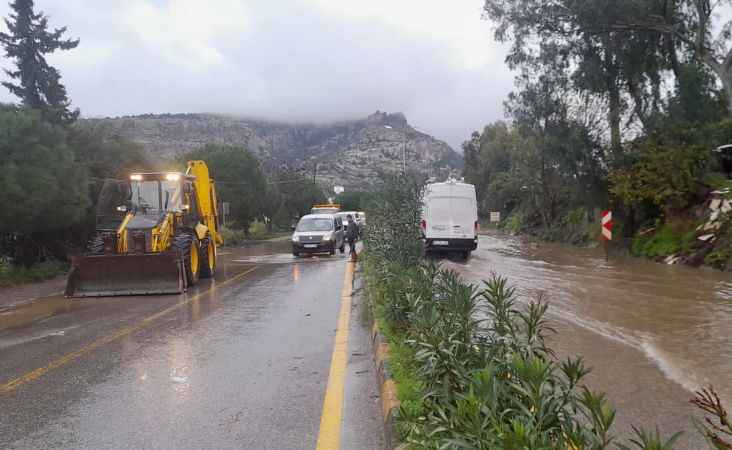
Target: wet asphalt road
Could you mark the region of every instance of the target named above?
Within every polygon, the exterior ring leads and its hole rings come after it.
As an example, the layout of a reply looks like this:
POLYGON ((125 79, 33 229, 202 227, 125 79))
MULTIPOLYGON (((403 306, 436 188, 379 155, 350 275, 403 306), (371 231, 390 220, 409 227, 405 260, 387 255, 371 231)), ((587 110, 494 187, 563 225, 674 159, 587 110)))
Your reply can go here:
MULTIPOLYGON (((315 449, 332 355, 346 264, 345 256, 296 259, 289 255, 287 242, 271 242, 244 249, 226 250, 215 281, 204 281, 184 295, 65 300, 57 295, 0 313, 0 386, 19 378, 19 383, 0 391, 0 448, 86 448, 93 449, 146 448, 154 449, 183 448, 315 449)), ((382 427, 364 303, 354 295, 349 331, 341 449, 377 449, 382 447, 382 427)))

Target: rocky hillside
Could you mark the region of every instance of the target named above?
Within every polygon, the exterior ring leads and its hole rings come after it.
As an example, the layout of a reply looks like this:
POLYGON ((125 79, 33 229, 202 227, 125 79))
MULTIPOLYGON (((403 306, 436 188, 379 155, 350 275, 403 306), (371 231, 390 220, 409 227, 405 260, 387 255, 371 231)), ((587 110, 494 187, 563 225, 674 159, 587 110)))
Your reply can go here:
POLYGON ((254 152, 263 162, 265 171, 271 172, 282 168, 295 169, 311 176, 317 170, 318 179, 322 184, 344 185, 348 189, 365 189, 377 180, 379 172, 401 171, 405 144, 408 170, 439 178, 457 175, 462 159, 449 145, 411 127, 402 113, 389 114, 378 111, 365 119, 328 124, 290 124, 206 114, 146 115, 141 116, 84 120, 82 125, 95 128, 109 135, 120 135, 144 145, 153 161, 167 160, 210 143, 242 145, 254 152))

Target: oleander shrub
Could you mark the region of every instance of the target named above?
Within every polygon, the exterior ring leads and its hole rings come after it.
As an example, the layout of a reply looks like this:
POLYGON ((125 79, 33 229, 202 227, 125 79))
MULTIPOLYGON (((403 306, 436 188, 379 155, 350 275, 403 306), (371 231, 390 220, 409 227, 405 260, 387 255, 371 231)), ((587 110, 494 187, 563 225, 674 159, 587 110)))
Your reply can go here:
MULTIPOLYGON (((547 343, 547 337, 554 332, 547 319, 548 304, 543 296, 529 301, 522 300, 505 278, 493 276, 479 286, 465 282, 458 274, 423 259, 418 245, 420 188, 408 179, 388 180, 376 209, 368 212, 369 220, 362 263, 370 300, 380 327, 390 344, 390 364, 401 404, 397 417, 397 431, 413 449, 486 449, 527 450, 608 449, 617 444, 611 430, 616 414, 605 394, 593 391, 583 383, 589 371, 580 356, 560 361, 547 343)), ((671 450, 679 435, 668 438, 639 428, 626 447, 642 450, 671 450)), ((726 417, 711 395, 700 397, 699 404, 718 417, 726 417)), ((707 426, 706 434, 711 441, 717 429, 707 426)))

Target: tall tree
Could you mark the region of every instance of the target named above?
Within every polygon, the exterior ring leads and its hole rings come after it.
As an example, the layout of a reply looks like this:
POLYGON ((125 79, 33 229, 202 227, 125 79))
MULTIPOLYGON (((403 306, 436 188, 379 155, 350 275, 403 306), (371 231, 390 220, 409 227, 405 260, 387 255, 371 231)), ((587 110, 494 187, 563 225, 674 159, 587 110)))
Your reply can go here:
POLYGON ((21 100, 25 106, 41 111, 45 120, 56 124, 67 125, 73 123, 79 115, 78 109, 72 111, 70 101, 58 70, 48 64, 45 56, 58 50, 69 50, 78 46, 79 40, 63 38, 66 27, 59 28, 52 31, 48 30, 48 18, 41 12, 35 13, 33 0, 14 0, 10 5, 12 12, 5 20, 9 33, 0 33, 0 43, 4 47, 6 56, 15 62, 16 69, 5 71, 14 82, 3 82, 2 84, 21 100))
MULTIPOLYGON (((17 262, 32 263, 44 255, 40 248, 51 240, 63 240, 67 229, 83 221, 90 203, 88 192, 88 169, 76 159, 75 153, 67 144, 66 130, 51 125, 42 119, 39 111, 12 105, 0 104, 0 156, 0 201, 4 207, 0 209, 0 235, 13 236, 17 246, 13 252, 17 262)), ((63 252, 56 256, 63 257, 63 252)))
MULTIPOLYGON (((717 75, 726 92, 728 100, 727 107, 730 114, 732 114, 732 47, 728 44, 732 36, 732 20, 721 26, 721 33, 715 37, 713 33, 715 13, 718 8, 732 6, 731 0, 658 0, 657 4, 662 6, 661 10, 637 10, 635 14, 605 18, 598 14, 598 24, 607 31, 614 32, 620 31, 635 32, 640 30, 659 33, 665 36, 668 48, 681 44, 698 61, 706 66, 717 75)), ((675 71, 678 75, 679 62, 674 60, 675 71)), ((675 49, 670 54, 675 57, 675 49)))
POLYGON ((532 73, 539 73, 545 68, 571 74, 571 79, 579 90, 601 96, 606 99, 611 148, 617 158, 621 154, 622 119, 629 106, 626 100, 629 94, 635 104, 632 112, 646 125, 649 110, 659 110, 661 73, 669 64, 665 47, 659 44, 660 34, 637 31, 631 35, 601 25, 629 15, 638 15, 639 4, 643 4, 643 11, 653 11, 648 2, 633 0, 617 0, 610 2, 606 0, 485 0, 484 11, 497 24, 495 36, 498 41, 509 41, 513 43, 507 59, 508 65, 532 73))
POLYGON ((205 160, 217 184, 218 201, 231 203, 231 218, 235 221, 237 226, 247 231, 255 219, 262 217, 262 198, 267 189, 267 181, 261 169, 259 160, 248 150, 240 146, 219 145, 209 144, 203 148, 184 155, 183 160, 205 160))

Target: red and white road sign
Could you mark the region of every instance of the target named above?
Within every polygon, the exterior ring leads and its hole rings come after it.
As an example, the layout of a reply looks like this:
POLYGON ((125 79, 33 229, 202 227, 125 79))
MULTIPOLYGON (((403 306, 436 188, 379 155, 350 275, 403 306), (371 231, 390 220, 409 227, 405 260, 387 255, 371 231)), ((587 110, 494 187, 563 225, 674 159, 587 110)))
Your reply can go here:
POLYGON ((612 218, 612 211, 608 210, 602 212, 602 217, 601 221, 602 225, 602 237, 606 240, 612 240, 612 229, 613 225, 612 218))

